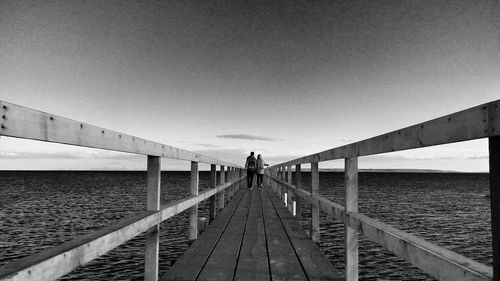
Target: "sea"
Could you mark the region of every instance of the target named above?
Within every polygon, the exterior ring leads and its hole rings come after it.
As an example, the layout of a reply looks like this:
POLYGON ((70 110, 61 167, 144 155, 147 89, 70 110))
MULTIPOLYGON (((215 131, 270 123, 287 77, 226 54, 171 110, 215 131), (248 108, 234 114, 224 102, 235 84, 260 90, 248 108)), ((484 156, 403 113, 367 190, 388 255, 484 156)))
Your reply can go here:
MULTIPOLYGON (((146 198, 146 172, 138 171, 0 171, 0 267, 17 259, 31 255, 134 216, 144 210, 146 198)), ((482 263, 491 266, 492 262, 489 191, 488 173, 418 173, 360 172, 359 177, 359 211, 428 241, 482 263)), ((143 280, 145 237, 140 235, 98 259, 78 268, 59 280, 143 280)), ((359 280, 436 280, 367 239, 360 236, 359 257, 359 280)), ((189 213, 184 212, 160 224, 160 275, 164 274, 188 247, 189 213)), ((320 248, 340 272, 343 272, 343 225, 322 214, 320 226, 320 248)), ((190 192, 190 171, 167 171, 162 173, 161 200, 163 204, 186 197, 190 192)), ((343 205, 344 175, 338 172, 320 172, 320 193, 329 199, 343 205)), ((201 171, 200 176, 200 191, 209 187, 209 172, 201 171)), ((303 205, 304 214, 301 223, 304 229, 308 229, 310 205, 303 205)), ((199 217, 208 217, 208 202, 203 202, 199 207, 199 217)), ((310 173, 303 172, 302 178, 304 189, 310 187, 310 173)))

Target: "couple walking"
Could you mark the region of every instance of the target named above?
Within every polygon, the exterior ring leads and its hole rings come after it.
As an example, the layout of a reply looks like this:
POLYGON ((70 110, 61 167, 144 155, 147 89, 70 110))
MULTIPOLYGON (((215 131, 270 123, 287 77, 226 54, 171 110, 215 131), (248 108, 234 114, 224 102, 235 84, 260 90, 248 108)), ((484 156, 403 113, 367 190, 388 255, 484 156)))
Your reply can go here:
POLYGON ((249 157, 248 156, 246 160, 245 168, 247 172, 247 188, 253 189, 253 182, 254 174, 257 174, 257 186, 258 188, 262 188, 263 179, 264 171, 264 166, 269 166, 264 161, 261 155, 262 154, 258 154, 257 159, 255 158, 254 153, 255 152, 251 152, 249 157))

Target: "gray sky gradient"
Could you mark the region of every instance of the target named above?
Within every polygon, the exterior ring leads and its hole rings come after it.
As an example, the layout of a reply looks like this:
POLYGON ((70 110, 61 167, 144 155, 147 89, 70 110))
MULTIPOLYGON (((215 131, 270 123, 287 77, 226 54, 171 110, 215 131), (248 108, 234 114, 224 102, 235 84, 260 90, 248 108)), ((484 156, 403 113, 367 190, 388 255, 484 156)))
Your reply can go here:
MULTIPOLYGON (((245 160, 238 158, 252 150, 274 159, 305 155, 345 144, 345 139, 357 141, 500 98, 500 58, 498 12, 495 1, 437 0, 407 1, 364 1, 21 1, 0 1, 0 99, 190 150, 218 152, 239 164, 245 160), (238 135, 263 138, 225 138, 238 135), (221 151, 241 151, 228 155, 221 151)), ((1 138, 0 152, 37 153, 59 151, 60 147, 34 144, 27 147, 25 143, 1 138)), ((484 156, 486 147, 484 141, 444 148, 441 152, 420 151, 431 158, 447 154, 463 155, 464 162, 473 150, 484 156)), ((428 162, 429 168, 453 169, 454 163, 428 162)), ((465 168, 475 170, 480 166, 463 164, 465 168)), ((87 167, 84 161, 74 167, 87 167)))

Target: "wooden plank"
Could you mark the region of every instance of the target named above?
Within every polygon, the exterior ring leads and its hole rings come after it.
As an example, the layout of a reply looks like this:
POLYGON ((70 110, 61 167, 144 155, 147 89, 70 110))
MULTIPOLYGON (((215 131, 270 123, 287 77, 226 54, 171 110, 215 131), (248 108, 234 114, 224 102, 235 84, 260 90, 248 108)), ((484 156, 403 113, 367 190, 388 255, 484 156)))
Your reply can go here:
MULTIPOLYGON (((146 211, 160 211, 160 198, 161 176, 161 158, 157 156, 152 156, 148 155, 147 160, 147 194, 146 211)), ((159 239, 159 225, 155 225, 146 232, 145 266, 145 281, 156 281, 158 277, 159 239)))
POLYGON ((213 250, 219 241, 231 218, 233 216, 243 197, 244 192, 240 192, 236 196, 219 214, 211 224, 209 224, 200 239, 196 240, 191 246, 176 262, 173 266, 160 280, 164 281, 175 280, 196 280, 213 250))
POLYGON ((299 158, 279 164, 278 166, 302 164, 377 154, 431 146, 464 141, 500 135, 500 100, 496 100, 491 102, 411 126, 384 134, 358 142, 320 152, 299 158))
POLYGON ((262 208, 262 203, 260 197, 261 188, 252 192, 252 196, 248 218, 246 226, 240 254, 234 280, 252 280, 261 281, 270 280, 269 263, 267 253, 266 240, 264 228, 262 208))
POLYGON ((242 200, 222 235, 220 239, 206 263, 197 279, 198 280, 233 280, 234 274, 240 251, 249 210, 251 194, 251 190, 245 190, 242 200))
MULTIPOLYGON (((357 229, 353 228, 348 224, 344 224, 344 238, 345 260, 345 271, 346 281, 358 281, 358 234, 357 229)), ((345 158, 345 196, 344 198, 346 215, 358 212, 358 160, 356 156, 355 158, 345 158)))
POLYGON ((489 137, 489 167, 490 197, 491 219, 492 242, 493 254, 493 272, 494 280, 500 280, 500 204, 497 203, 500 202, 500 136, 489 137))
MULTIPOLYGON (((273 281, 284 280, 307 280, 307 278, 296 255, 293 247, 282 224, 281 224, 272 202, 267 192, 260 192, 261 196, 264 218, 264 224, 266 235, 271 275, 273 281)), ((281 204, 277 204, 282 208, 284 208, 281 204)))
MULTIPOLYGON (((190 208, 190 220, 189 235, 189 239, 192 243, 192 241, 197 239, 198 235, 198 204, 194 205, 190 208)), ((191 171, 190 188, 190 192, 192 196, 196 196, 198 195, 199 183, 199 178, 198 163, 193 161, 191 163, 191 171)))
POLYGON ((0 135, 4 136, 36 140, 109 150, 146 155, 158 156, 175 159, 193 161, 203 163, 239 167, 241 166, 235 164, 208 157, 185 150, 114 131, 43 112, 27 108, 0 100, 0 111, 3 117, 0 128, 0 135))
POLYGON ((334 268, 328 259, 323 255, 321 251, 309 238, 303 230, 302 227, 292 215, 284 209, 279 207, 279 200, 274 196, 268 194, 272 201, 282 224, 287 233, 289 238, 307 276, 308 280, 345 280, 334 268))
POLYGON ((311 218, 310 233, 312 241, 316 242, 320 242, 320 221, 319 223, 320 216, 319 204, 316 198, 319 196, 319 169, 318 164, 319 163, 315 162, 311 164, 311 218))

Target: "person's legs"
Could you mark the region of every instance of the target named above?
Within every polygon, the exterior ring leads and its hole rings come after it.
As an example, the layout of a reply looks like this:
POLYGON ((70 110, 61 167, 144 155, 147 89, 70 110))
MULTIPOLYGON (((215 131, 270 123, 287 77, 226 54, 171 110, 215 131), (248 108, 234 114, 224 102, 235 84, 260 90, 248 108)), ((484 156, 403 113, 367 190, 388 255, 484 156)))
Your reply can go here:
POLYGON ((251 188, 252 185, 253 175, 251 170, 247 170, 247 188, 251 188))
POLYGON ((263 178, 263 174, 257 174, 257 186, 261 188, 262 186, 263 178))
POLYGON ((248 188, 252 188, 253 184, 253 180, 255 172, 253 171, 249 171, 248 174, 249 180, 248 184, 249 182, 248 188))

